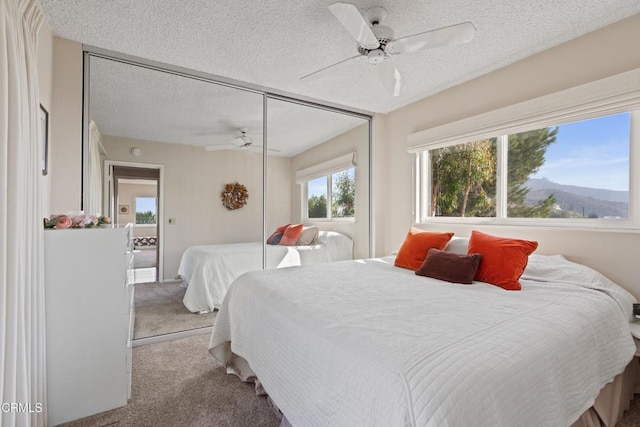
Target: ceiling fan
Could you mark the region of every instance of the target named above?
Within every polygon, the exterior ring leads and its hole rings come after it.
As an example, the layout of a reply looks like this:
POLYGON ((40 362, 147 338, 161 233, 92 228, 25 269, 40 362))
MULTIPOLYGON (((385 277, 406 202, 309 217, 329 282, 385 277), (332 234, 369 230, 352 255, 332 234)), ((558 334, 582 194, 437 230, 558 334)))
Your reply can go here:
MULTIPOLYGON (((258 145, 254 145, 251 137, 247 136, 248 128, 244 127, 239 129, 240 135, 233 138, 226 144, 219 144, 207 145, 203 148, 208 151, 223 150, 234 149, 243 150, 258 151, 262 151, 263 146, 258 145)), ((281 152, 278 150, 272 149, 268 149, 268 151, 273 152, 281 152)))
POLYGON ((308 80, 320 77, 337 65, 353 60, 365 57, 369 63, 376 67, 379 77, 388 92, 394 96, 400 96, 405 83, 392 58, 395 55, 415 52, 426 49, 449 45, 465 43, 471 41, 475 35, 476 29, 471 22, 465 22, 401 38, 395 40, 393 29, 380 24, 388 14, 383 7, 373 7, 367 10, 363 16, 355 6, 351 4, 339 2, 329 5, 329 10, 357 42, 358 55, 349 58, 304 76, 299 80, 308 80))

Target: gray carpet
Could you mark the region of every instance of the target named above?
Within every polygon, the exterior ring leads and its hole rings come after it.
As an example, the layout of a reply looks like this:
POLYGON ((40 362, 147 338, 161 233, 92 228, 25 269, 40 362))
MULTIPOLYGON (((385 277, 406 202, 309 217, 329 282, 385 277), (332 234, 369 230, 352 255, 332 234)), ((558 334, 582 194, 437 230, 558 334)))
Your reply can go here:
POLYGON ((157 249, 153 248, 147 248, 143 249, 136 249, 133 254, 134 268, 145 268, 156 267, 157 249))
POLYGON ((217 312, 206 314, 195 314, 186 309, 182 301, 186 290, 179 282, 153 282, 135 284, 135 316, 134 339, 153 336, 211 326, 213 325, 217 312))
POLYGON ((211 357, 207 351, 210 335, 205 334, 167 342, 136 347, 133 351, 133 382, 132 399, 127 406, 65 424, 70 427, 135 426, 187 426, 191 427, 208 426, 230 427, 234 426, 277 427, 280 423, 280 418, 264 396, 257 396, 252 384, 244 383, 234 376, 226 374, 225 369, 211 357))
MULTIPOLYGON (((207 351, 210 335, 205 334, 167 342, 136 347, 133 351, 133 386, 132 399, 127 406, 109 411, 67 424, 66 427, 139 426, 188 426, 192 427, 207 426, 234 427, 277 427, 281 418, 272 408, 265 397, 256 396, 252 385, 240 381, 237 377, 226 374, 225 369, 212 358, 207 351)), ((640 396, 639 394, 617 427, 640 427, 640 396)))

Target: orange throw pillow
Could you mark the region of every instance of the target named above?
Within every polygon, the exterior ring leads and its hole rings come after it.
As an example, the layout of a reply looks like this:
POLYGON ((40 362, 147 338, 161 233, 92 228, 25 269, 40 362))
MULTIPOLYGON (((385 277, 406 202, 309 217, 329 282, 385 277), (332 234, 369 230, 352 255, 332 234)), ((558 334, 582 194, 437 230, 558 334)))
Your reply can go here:
POLYGON ((282 245, 292 246, 296 244, 302 233, 303 229, 303 224, 299 224, 295 225, 289 225, 284 232, 279 244, 282 245))
POLYGON ((284 233, 284 231, 292 224, 286 224, 281 226, 276 229, 275 233, 284 233))
POLYGON ((414 270, 418 270, 422 265, 425 260, 428 251, 432 248, 442 250, 452 237, 454 233, 429 232, 413 227, 408 233, 395 259, 395 266, 414 270))
POLYGON ((500 237, 482 233, 474 230, 471 234, 468 250, 468 254, 481 253, 483 258, 474 280, 476 280, 492 284, 508 290, 521 290, 519 279, 528 263, 528 256, 537 249, 539 243, 532 241, 500 237))

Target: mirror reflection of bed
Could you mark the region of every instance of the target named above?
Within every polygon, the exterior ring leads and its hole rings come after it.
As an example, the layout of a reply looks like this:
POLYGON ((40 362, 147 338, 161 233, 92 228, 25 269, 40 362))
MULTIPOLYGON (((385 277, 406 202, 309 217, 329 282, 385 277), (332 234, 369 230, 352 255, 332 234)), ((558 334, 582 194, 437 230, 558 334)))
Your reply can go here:
POLYGON ((100 201, 101 209, 115 218, 118 225, 133 223, 134 262, 131 270, 135 284, 135 316, 134 343, 141 344, 180 335, 210 332, 219 306, 231 282, 245 271, 364 258, 370 255, 369 224, 369 118, 273 97, 246 90, 89 54, 89 117, 96 129, 89 140, 85 167, 88 180, 87 199, 100 201), (248 198, 241 208, 227 209, 220 199, 225 186, 238 184, 246 187, 248 198), (155 170, 158 177, 118 176, 118 170, 155 170), (284 226, 291 226, 285 239, 269 245, 266 240, 284 226), (95 143, 101 145, 100 156, 90 154, 95 143), (265 117, 267 133, 263 133, 265 117))

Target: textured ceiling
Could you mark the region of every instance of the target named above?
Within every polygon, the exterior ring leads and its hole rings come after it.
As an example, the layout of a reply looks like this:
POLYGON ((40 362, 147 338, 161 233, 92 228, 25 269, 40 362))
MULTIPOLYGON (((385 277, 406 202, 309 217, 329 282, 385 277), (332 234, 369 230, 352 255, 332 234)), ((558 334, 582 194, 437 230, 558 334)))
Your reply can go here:
POLYGON ((355 43, 326 7, 335 0, 265 1, 239 0, 208 1, 142 0, 40 0, 55 34, 90 45, 221 76, 289 93, 372 112, 387 112, 622 19, 640 13, 640 0, 426 0, 357 0, 352 2, 363 12, 371 6, 379 5, 387 8, 388 16, 384 24, 392 27, 397 38, 465 21, 472 21, 477 30, 474 40, 468 44, 444 47, 396 57, 396 62, 407 83, 403 96, 394 98, 385 93, 372 66, 360 61, 351 61, 335 68, 328 77, 314 81, 300 82, 299 77, 355 55, 355 43))
MULTIPOLYGON (((235 137, 240 135, 239 128, 248 128, 247 136, 251 137, 255 145, 262 145, 263 117, 263 98, 261 94, 176 75, 94 56, 90 60, 90 116, 97 124, 102 134, 161 142, 195 145, 226 145, 235 137)), ((278 150, 276 155, 291 156, 365 123, 365 119, 279 100, 268 99, 268 148, 278 150)))

